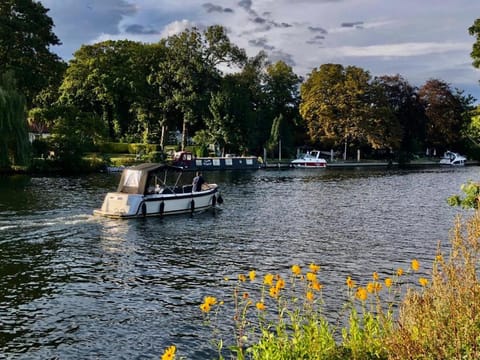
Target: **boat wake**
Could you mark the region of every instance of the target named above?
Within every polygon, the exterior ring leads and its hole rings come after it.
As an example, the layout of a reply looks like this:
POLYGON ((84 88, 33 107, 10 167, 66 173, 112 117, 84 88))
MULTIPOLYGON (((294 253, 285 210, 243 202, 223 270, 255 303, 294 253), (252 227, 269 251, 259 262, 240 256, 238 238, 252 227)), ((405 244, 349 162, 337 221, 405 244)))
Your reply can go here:
POLYGON ((61 216, 53 218, 39 218, 38 216, 21 218, 15 217, 4 219, 0 219, 0 231, 5 232, 12 230, 22 230, 22 232, 37 231, 37 230, 46 229, 63 228, 88 223, 96 222, 97 220, 93 215, 85 214, 77 214, 79 215, 67 216, 61 216))

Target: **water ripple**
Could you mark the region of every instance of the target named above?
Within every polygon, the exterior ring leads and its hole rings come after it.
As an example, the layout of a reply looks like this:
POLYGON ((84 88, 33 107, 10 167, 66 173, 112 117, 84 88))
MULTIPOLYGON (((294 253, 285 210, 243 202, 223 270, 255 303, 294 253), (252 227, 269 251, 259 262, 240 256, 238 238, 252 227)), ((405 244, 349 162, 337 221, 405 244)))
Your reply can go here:
MULTIPOLYGON (((460 210, 448 207, 445 201, 451 194, 458 193, 461 184, 477 176, 477 167, 459 169, 425 169, 413 171, 347 170, 308 171, 304 170, 208 173, 208 181, 220 184, 225 202, 224 211, 160 219, 121 221, 92 217, 92 209, 100 206, 104 193, 114 189, 119 175, 99 175, 77 178, 17 178, 1 179, 0 206, 0 353, 12 359, 48 358, 157 359, 165 347, 176 343, 180 356, 190 359, 208 359, 216 356, 209 342, 211 333, 204 324, 198 306, 204 296, 211 295, 228 300, 232 289, 224 277, 233 278, 254 268, 261 274, 278 271, 288 277, 290 265, 316 263, 321 265, 320 277, 325 290, 326 312, 334 315, 344 301, 346 275, 368 280, 374 270, 385 276, 400 266, 408 269, 410 259, 419 258, 426 274, 439 242, 448 244, 448 232, 460 210)), ((218 326, 226 336, 232 336, 231 324, 227 321, 218 326)))

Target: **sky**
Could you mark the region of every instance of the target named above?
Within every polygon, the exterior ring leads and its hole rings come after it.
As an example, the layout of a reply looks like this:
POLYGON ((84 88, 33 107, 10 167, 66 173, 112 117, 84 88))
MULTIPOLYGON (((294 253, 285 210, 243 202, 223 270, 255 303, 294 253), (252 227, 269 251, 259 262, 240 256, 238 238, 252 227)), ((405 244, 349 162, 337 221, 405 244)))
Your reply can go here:
POLYGON ((272 62, 283 60, 292 67, 295 73, 305 78, 314 69, 326 63, 333 63, 356 66, 368 71, 373 76, 401 74, 412 86, 421 86, 429 79, 439 79, 475 97, 480 103, 480 70, 473 68, 470 55, 475 38, 468 33, 468 29, 480 15, 480 0, 203 0, 40 0, 55 23, 54 32, 63 44, 50 49, 67 61, 73 58, 73 53, 83 44, 93 44, 101 41, 127 39, 150 44, 194 26, 200 30, 212 25, 224 25, 231 42, 246 50, 248 56, 255 56, 261 50, 265 51, 272 62))

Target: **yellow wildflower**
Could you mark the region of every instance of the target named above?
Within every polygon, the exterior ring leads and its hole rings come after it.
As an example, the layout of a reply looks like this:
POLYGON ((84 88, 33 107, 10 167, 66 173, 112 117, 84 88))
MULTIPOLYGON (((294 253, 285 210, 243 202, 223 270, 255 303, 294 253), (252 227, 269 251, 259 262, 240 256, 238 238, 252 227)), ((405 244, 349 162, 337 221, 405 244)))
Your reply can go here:
POLYGON ((396 273, 399 277, 403 275, 404 272, 403 268, 398 268, 396 273))
POLYGON ((320 270, 320 266, 313 263, 312 262, 309 266, 310 271, 314 273, 316 273, 320 270))
POLYGON ((301 274, 301 270, 300 266, 296 265, 293 265, 291 269, 292 273, 296 276, 300 275, 301 274))
POLYGON ((418 271, 420 266, 419 261, 415 259, 413 261, 412 259, 411 265, 411 269, 414 271, 418 271))
POLYGON ((276 287, 279 291, 280 290, 284 288, 285 286, 285 281, 281 278, 280 278, 277 280, 276 287))
POLYGON ((270 285, 270 287, 273 283, 274 276, 271 274, 269 273, 264 276, 264 284, 266 285, 270 285))
POLYGON ((319 291, 322 289, 322 284, 321 284, 317 281, 313 281, 311 284, 311 288, 314 290, 319 291))
POLYGON ((375 291, 375 284, 370 282, 370 283, 367 284, 367 291, 370 293, 374 293, 375 291))
POLYGON ((168 347, 163 354, 161 358, 163 360, 173 360, 175 357, 176 348, 173 344, 172 346, 168 347))
POLYGON ((311 272, 307 272, 306 277, 307 280, 312 282, 317 280, 317 276, 316 273, 311 272))
POLYGON ((238 277, 239 281, 244 282, 246 281, 246 276, 243 274, 239 274, 238 277))
POLYGON ((355 295, 357 299, 362 300, 360 301, 365 301, 367 299, 368 295, 367 290, 363 287, 359 287, 357 290, 355 295))
POLYGON ((440 254, 438 254, 435 259, 436 259, 437 262, 443 262, 443 256, 440 254))
POLYGON ((269 291, 270 296, 273 298, 274 298, 278 297, 279 293, 279 289, 278 289, 275 287, 271 287, 269 291))
POLYGON ((215 305, 217 303, 217 299, 214 297, 210 296, 206 296, 204 299, 204 303, 209 305, 210 306, 215 305))
POLYGON ((202 303, 200 306, 201 311, 205 313, 208 313, 209 312, 211 308, 209 304, 207 303, 202 303))
POLYGON ((373 280, 378 281, 379 280, 379 276, 377 272, 374 272, 372 276, 373 276, 373 280))
POLYGON ((391 287, 393 282, 391 278, 386 278, 385 281, 385 285, 388 289, 389 288, 391 287))
POLYGON ((249 273, 249 277, 251 282, 253 282, 255 280, 256 276, 256 272, 253 270, 252 269, 249 273))
POLYGON ((424 287, 427 286, 428 282, 429 282, 428 279, 422 277, 418 279, 420 280, 419 281, 420 285, 424 287))
POLYGON ((264 303, 262 302, 257 302, 256 304, 256 308, 261 311, 264 311, 265 309, 266 308, 264 303))
POLYGON ((346 280, 346 283, 349 288, 354 288, 355 286, 355 281, 352 280, 350 276, 348 276, 346 280))
POLYGON ((309 290, 306 294, 306 298, 309 302, 313 302, 314 298, 314 293, 310 291, 309 290))

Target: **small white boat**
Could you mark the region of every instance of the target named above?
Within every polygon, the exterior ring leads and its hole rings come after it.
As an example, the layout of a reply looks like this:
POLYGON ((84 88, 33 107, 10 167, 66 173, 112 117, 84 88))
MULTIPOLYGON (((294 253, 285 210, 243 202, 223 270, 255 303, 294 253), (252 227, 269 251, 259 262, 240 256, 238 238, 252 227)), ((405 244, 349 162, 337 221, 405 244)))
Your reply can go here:
POLYGON ((321 156, 321 152, 318 150, 311 150, 301 156, 297 159, 291 161, 291 166, 298 168, 326 168, 328 162, 323 158, 321 156))
POLYGON ((467 159, 463 156, 457 153, 450 151, 446 151, 440 161, 440 164, 445 165, 463 166, 465 163, 467 159))
POLYGON ((106 194, 101 208, 94 210, 94 215, 98 215, 113 218, 130 218, 188 213, 214 208, 223 202, 216 184, 203 184, 201 191, 194 192, 191 183, 182 185, 180 182, 183 172, 182 168, 161 164, 147 163, 124 169, 116 192, 110 192, 106 194))

